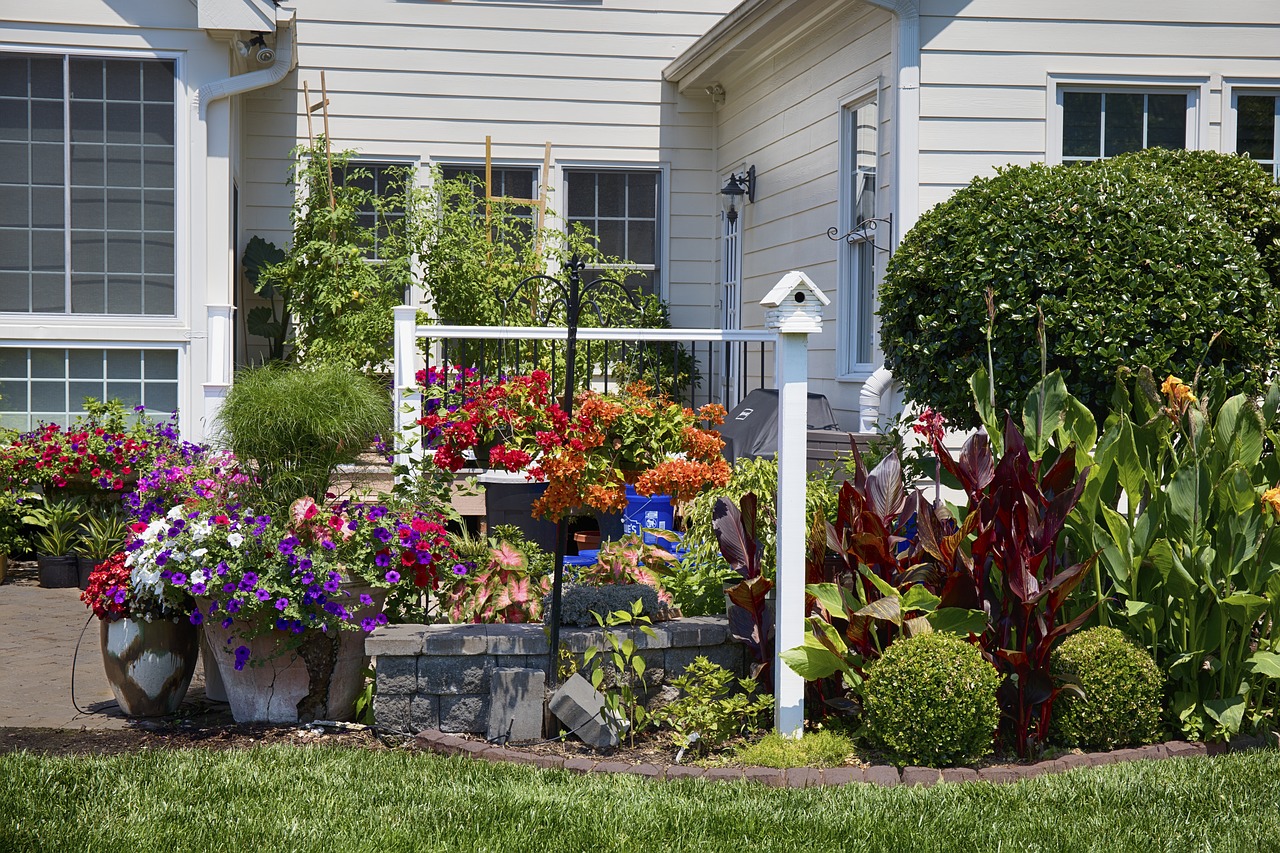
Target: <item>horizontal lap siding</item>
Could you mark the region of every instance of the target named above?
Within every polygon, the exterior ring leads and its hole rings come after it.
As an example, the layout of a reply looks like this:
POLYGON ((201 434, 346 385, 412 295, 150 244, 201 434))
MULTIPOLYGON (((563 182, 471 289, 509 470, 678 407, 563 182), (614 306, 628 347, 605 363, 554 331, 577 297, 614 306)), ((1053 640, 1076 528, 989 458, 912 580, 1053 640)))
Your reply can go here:
POLYGON ((289 191, 284 185, 290 147, 307 136, 301 85, 305 80, 318 101, 320 69, 325 70, 330 102, 330 128, 336 146, 357 149, 366 157, 416 157, 423 161, 483 162, 485 135, 492 135, 494 160, 541 167, 544 142, 552 142, 551 207, 563 211, 561 164, 669 165, 667 268, 673 318, 680 324, 706 325, 714 257, 706 238, 714 234, 715 187, 711 186, 710 110, 677 111, 673 87, 661 81, 662 68, 728 11, 736 0, 604 0, 600 5, 500 2, 407 3, 376 0, 355 4, 342 0, 309 0, 298 7, 299 68, 293 88, 253 94, 246 101, 243 156, 239 173, 243 203, 241 244, 255 233, 287 240, 289 191))
POLYGON ((749 57, 730 67, 720 78, 728 95, 718 114, 718 173, 755 165, 758 175, 756 201, 741 206, 743 234, 743 327, 762 328, 765 318, 757 302, 788 270, 803 270, 833 299, 826 311, 826 331, 810 341, 811 391, 826 394, 844 423, 854 424, 859 384, 835 382, 836 318, 839 314, 836 274, 838 244, 826 238, 827 229, 838 223, 839 101, 878 81, 881 159, 879 176, 882 198, 891 201, 893 126, 892 19, 885 11, 848 3, 783 51, 749 57))
POLYGON ((1222 77, 1280 79, 1276 45, 1280 43, 1280 4, 1242 1, 1207 3, 1177 0, 1154 3, 1143 0, 1084 0, 1067 4, 1045 0, 923 0, 921 24, 921 207, 926 210, 977 176, 991 176, 999 165, 1042 162, 1056 141, 1046 139, 1049 75, 1180 77, 1201 77, 1209 79, 1208 98, 1200 106, 1209 134, 1199 144, 1213 149, 1231 148, 1231 140, 1222 140, 1222 77))

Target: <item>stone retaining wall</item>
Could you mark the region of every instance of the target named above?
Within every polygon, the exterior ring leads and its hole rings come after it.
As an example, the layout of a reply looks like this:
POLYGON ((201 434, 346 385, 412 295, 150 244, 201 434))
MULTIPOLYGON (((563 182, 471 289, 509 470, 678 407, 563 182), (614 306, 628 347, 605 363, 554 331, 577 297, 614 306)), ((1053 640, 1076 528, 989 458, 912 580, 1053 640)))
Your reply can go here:
MULTIPOLYGON (((513 741, 540 737, 549 641, 542 625, 392 625, 366 639, 366 652, 377 660, 375 715, 377 725, 391 731, 414 733, 429 729, 453 733, 503 734, 514 724, 513 741)), ((681 673, 695 657, 703 656, 741 676, 745 671, 744 647, 729 638, 726 618, 719 616, 681 618, 652 626, 657 637, 650 637, 636 629, 610 629, 622 639, 633 638, 647 666, 646 681, 652 689, 681 673)), ((563 626, 560 642, 578 657, 592 646, 603 648, 602 629, 563 626)))

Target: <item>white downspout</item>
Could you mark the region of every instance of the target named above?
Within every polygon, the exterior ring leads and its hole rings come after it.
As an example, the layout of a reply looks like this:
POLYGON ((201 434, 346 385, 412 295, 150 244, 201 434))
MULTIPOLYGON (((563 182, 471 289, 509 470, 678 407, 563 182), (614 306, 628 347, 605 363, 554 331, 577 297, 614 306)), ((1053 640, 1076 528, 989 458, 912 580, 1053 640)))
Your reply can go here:
POLYGON ((204 125, 204 132, 192 134, 192 163, 204 163, 204 180, 192 188, 193 235, 201 235, 194 238, 191 265, 193 311, 204 310, 203 330, 193 321, 191 355, 192 375, 204 364, 200 438, 207 436, 231 382, 234 359, 232 340, 235 278, 235 235, 231 234, 231 114, 229 97, 274 85, 284 79, 297 65, 295 14, 291 12, 288 19, 278 22, 276 33, 276 60, 267 68, 206 83, 196 91, 191 104, 194 122, 204 125))

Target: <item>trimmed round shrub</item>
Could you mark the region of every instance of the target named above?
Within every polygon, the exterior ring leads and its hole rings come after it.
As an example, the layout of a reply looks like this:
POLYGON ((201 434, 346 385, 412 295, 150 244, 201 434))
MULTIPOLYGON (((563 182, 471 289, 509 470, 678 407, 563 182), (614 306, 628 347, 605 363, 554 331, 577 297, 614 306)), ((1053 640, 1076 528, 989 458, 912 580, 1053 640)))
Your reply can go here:
POLYGON ((870 668, 863 695, 864 720, 873 740, 901 764, 941 767, 974 762, 991 751, 999 716, 996 694, 1001 678, 976 647, 953 634, 933 633, 896 640, 870 668))
POLYGON ((1049 371, 1060 368, 1070 390, 1101 419, 1108 406, 1117 367, 1149 366, 1158 375, 1173 373, 1189 379, 1203 361, 1208 379, 1223 382, 1229 392, 1257 392, 1280 352, 1280 313, 1270 272, 1280 272, 1280 248, 1272 245, 1280 212, 1280 193, 1260 167, 1245 158, 1209 152, 1150 152, 1122 156, 1087 165, 1007 167, 991 178, 979 178, 924 215, 903 240, 889 264, 881 293, 881 332, 887 364, 910 398, 939 410, 960 426, 978 425, 968 378, 987 363, 987 289, 992 291, 995 313, 991 345, 998 408, 1016 410, 1041 375, 1036 308, 1044 311, 1049 371))
POLYGON ((1054 702, 1051 729, 1054 739, 1064 745, 1095 749, 1108 749, 1154 742, 1161 734, 1161 699, 1165 678, 1148 652, 1132 643, 1117 629, 1106 627, 1096 627, 1069 637, 1053 653, 1052 664, 1054 673, 1078 683, 1085 694, 1083 699, 1069 691, 1063 691, 1054 702))

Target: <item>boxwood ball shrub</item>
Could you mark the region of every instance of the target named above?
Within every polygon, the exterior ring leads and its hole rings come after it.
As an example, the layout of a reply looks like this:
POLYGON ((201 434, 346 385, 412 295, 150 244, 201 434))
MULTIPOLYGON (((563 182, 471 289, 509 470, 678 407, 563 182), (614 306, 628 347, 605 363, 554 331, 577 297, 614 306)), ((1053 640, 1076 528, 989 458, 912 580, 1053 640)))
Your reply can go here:
POLYGON ((1095 749, 1108 749, 1154 742, 1162 733, 1160 721, 1164 677, 1148 652, 1132 643, 1117 629, 1106 627, 1095 627, 1069 637, 1053 653, 1053 673, 1078 683, 1085 695, 1083 699, 1068 690, 1061 693, 1055 703, 1051 729, 1054 739, 1064 745, 1095 749))
POLYGON ((999 716, 996 694, 1001 678, 995 669, 983 658, 979 649, 953 634, 930 633, 895 641, 870 668, 864 687, 863 704, 865 724, 872 740, 900 764, 941 767, 974 762, 991 751, 999 716))
POLYGON ((1280 270, 1273 241, 1280 207, 1276 190, 1260 167, 1244 158, 1201 152, 1142 152, 1086 165, 1006 167, 990 178, 979 178, 924 215, 904 239, 889 263, 881 293, 881 332, 887 364, 910 398, 938 409, 958 425, 977 426, 968 378, 987 363, 987 290, 992 291, 995 315, 991 346, 998 409, 1015 409, 1041 374, 1036 308, 1044 312, 1049 370, 1060 369, 1073 393, 1100 418, 1105 414, 1117 366, 1150 366, 1158 375, 1175 374, 1189 379, 1203 360, 1209 376, 1231 390, 1257 392, 1279 349, 1277 295, 1267 269, 1280 270))

